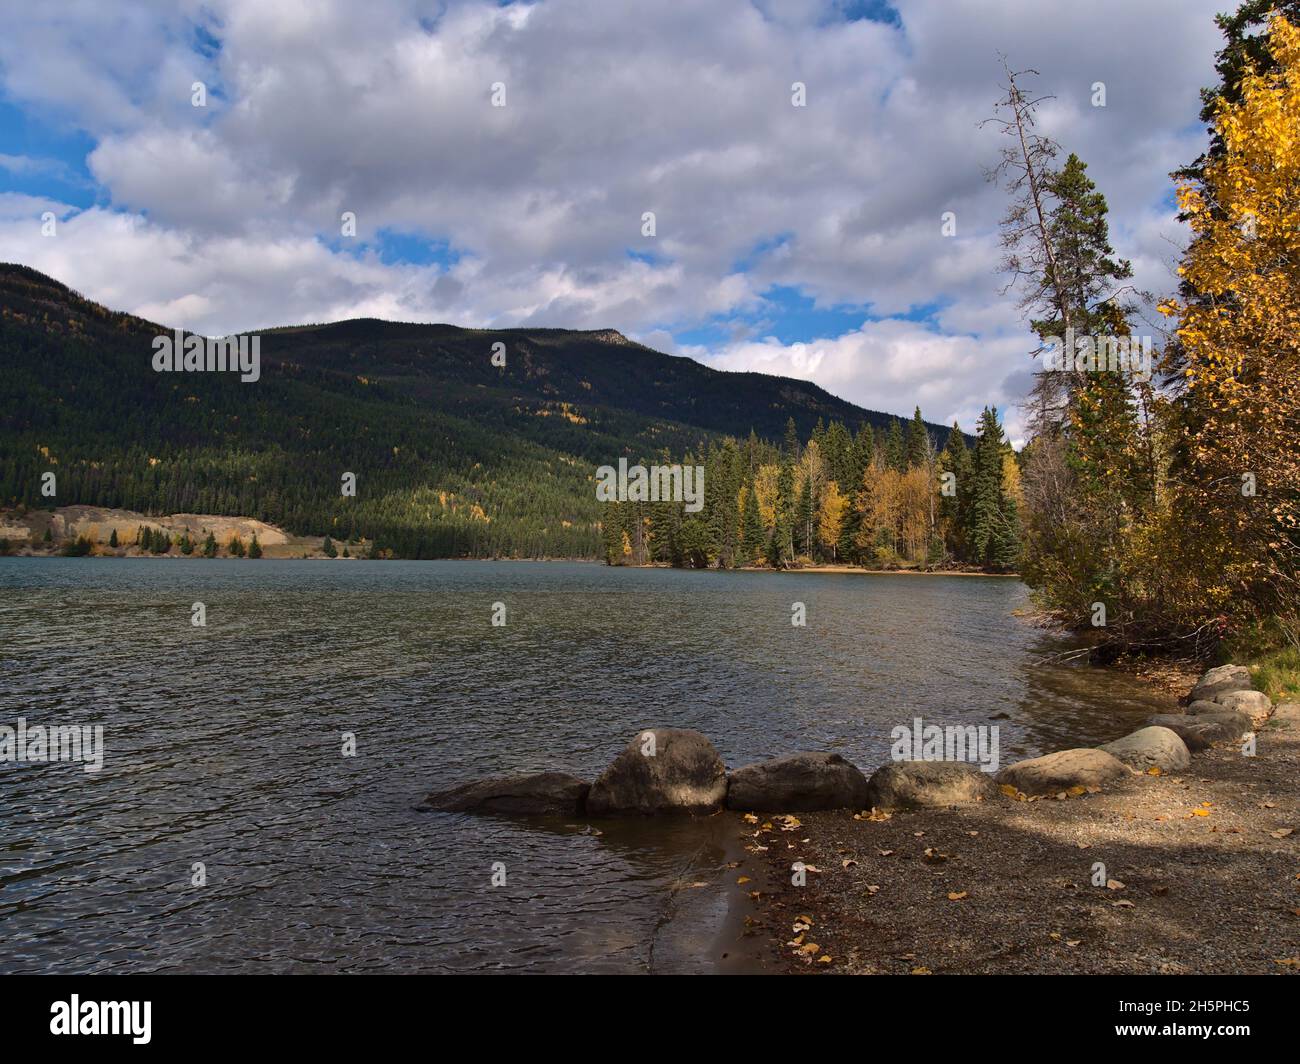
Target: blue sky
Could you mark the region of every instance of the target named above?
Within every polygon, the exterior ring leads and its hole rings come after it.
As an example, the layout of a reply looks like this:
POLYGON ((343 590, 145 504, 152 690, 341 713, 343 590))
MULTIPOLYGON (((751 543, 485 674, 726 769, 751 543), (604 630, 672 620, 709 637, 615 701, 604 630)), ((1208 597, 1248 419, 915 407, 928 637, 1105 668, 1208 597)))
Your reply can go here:
POLYGON ((112 5, 26 5, 0 38, 0 257, 41 268, 94 299, 171 325, 220 332, 363 315, 479 326, 536 325, 617 329, 641 342, 718 366, 804 377, 866 407, 969 423, 986 402, 1014 411, 1029 382, 1031 339, 999 272, 998 223, 1007 198, 984 174, 1000 147, 996 133, 980 126, 998 96, 998 53, 1041 70, 1042 129, 1084 157, 1111 206, 1113 242, 1155 294, 1171 291, 1181 232, 1168 173, 1201 151, 1197 90, 1212 79, 1217 0, 1100 0, 1086 10, 1064 0, 680 0, 658 6, 612 0, 373 0, 361 21, 346 0, 303 5, 249 0, 128 1, 112 5), (51 209, 61 221, 54 237, 41 235, 40 217, 51 209), (940 216, 957 215, 957 236, 941 236, 940 216), (1104 109, 1089 102, 1096 81, 1108 86, 1104 109), (191 106, 193 82, 206 86, 206 107, 191 106), (344 212, 357 216, 356 236, 342 233, 344 212), (646 211, 656 215, 653 237, 641 230, 646 211), (493 86, 504 85, 506 106, 493 106, 493 86))

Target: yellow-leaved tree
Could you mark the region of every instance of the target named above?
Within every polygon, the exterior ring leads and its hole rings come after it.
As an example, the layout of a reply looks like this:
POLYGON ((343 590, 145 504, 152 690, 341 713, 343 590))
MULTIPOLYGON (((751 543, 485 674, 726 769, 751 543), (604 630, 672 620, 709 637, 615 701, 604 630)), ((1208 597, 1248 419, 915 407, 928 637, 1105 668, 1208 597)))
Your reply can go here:
POLYGON ((1239 102, 1220 105, 1216 126, 1225 150, 1206 165, 1203 184, 1180 187, 1179 201, 1196 235, 1180 272, 1197 298, 1161 309, 1182 316, 1177 334, 1185 353, 1186 392, 1181 403, 1183 436, 1174 480, 1181 520, 1196 523, 1190 534, 1207 580, 1206 595, 1225 611, 1293 617, 1300 597, 1300 261, 1300 29, 1279 16, 1270 21, 1268 46, 1276 67, 1268 74, 1251 73, 1242 80, 1239 102))

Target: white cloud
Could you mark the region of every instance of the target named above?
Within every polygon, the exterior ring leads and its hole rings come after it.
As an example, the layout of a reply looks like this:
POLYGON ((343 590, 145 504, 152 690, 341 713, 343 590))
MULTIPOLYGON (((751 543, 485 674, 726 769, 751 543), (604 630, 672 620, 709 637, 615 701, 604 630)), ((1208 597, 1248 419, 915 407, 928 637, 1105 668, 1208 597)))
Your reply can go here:
POLYGON ((51 122, 86 130, 98 144, 87 161, 106 201, 63 222, 57 239, 38 236, 38 201, 0 200, 2 254, 44 270, 104 303, 212 333, 365 314, 415 320, 611 328, 727 366, 801 375, 866 406, 971 424, 983 403, 1011 404, 1023 382, 1029 343, 999 274, 996 228, 1006 197, 983 178, 1000 145, 994 130, 980 127, 999 91, 998 53, 1043 71, 1038 85, 1058 98, 1044 110, 1044 128, 1082 156, 1111 204, 1114 241, 1145 287, 1168 292, 1181 232, 1167 205, 1168 172, 1200 151, 1197 89, 1213 80, 1216 0, 1102 0, 1082 6, 1062 0, 897 0, 903 26, 834 20, 830 2, 689 0, 666 4, 573 0, 508 5, 434 0, 372 0, 362 16, 348 0, 218 0, 104 5, 86 1, 26 8, 0 39, 0 83, 6 95, 51 122), (798 289, 821 305, 866 304, 887 320, 795 347, 745 336, 744 316, 764 313, 760 294, 774 284, 798 289), (463 257, 450 267, 393 264, 338 248, 339 214, 356 211, 362 240, 385 228, 448 242, 463 257), (678 345, 672 334, 710 321, 737 316, 737 337, 714 352, 678 345), (222 45, 209 59, 191 47, 201 23, 222 45), (210 85, 208 109, 189 106, 193 79, 210 85), (902 319, 916 308, 938 305, 932 326, 902 319), (808 107, 791 107, 791 82, 807 83, 808 107), (940 214, 953 210, 958 238, 940 236, 940 214), (641 237, 641 214, 656 212, 658 236, 641 237), (506 83, 507 107, 490 106, 490 85, 506 83), (1107 84, 1106 108, 1089 103, 1095 81, 1107 84), (776 251, 753 253, 781 235, 776 251))

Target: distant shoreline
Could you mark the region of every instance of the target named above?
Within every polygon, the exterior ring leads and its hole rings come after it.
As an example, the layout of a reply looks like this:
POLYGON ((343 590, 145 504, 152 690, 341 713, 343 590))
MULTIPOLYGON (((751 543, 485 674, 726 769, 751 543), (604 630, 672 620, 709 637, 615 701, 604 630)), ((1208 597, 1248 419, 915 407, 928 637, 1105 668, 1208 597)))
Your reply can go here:
POLYGON ((803 566, 799 568, 771 568, 767 566, 738 566, 734 568, 709 567, 699 571, 689 566, 650 565, 646 566, 608 566, 598 558, 466 558, 462 557, 432 558, 368 558, 361 554, 334 558, 318 553, 300 554, 270 547, 261 558, 240 558, 222 554, 215 558, 204 558, 200 553, 184 554, 173 552, 156 554, 135 548, 120 548, 97 554, 75 555, 62 554, 57 550, 34 550, 27 546, 6 554, 0 554, 0 558, 60 558, 73 557, 126 559, 135 558, 188 558, 214 562, 534 562, 544 563, 555 562, 632 570, 651 568, 676 569, 681 572, 767 572, 771 574, 795 575, 810 571, 814 574, 849 574, 861 576, 985 576, 989 578, 1019 580, 1022 576, 1016 572, 983 572, 961 568, 863 568, 856 566, 803 566))

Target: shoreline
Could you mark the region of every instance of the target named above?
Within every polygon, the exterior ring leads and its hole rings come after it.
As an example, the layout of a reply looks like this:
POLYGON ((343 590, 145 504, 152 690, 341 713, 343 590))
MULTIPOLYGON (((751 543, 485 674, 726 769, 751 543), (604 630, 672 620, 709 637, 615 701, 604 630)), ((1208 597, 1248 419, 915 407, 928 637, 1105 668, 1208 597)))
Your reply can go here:
POLYGON ((448 556, 440 558, 370 558, 359 555, 329 557, 319 552, 309 553, 288 552, 278 545, 264 546, 262 558, 237 557, 224 554, 209 558, 196 551, 188 555, 175 551, 157 554, 135 548, 125 549, 120 548, 83 555, 65 555, 58 550, 38 551, 27 547, 0 554, 0 558, 88 558, 121 560, 144 559, 180 559, 247 562, 270 561, 411 562, 522 563, 559 563, 595 565, 611 569, 680 571, 685 572, 731 572, 782 575, 814 574, 933 577, 970 577, 1020 580, 1020 574, 959 570, 869 569, 845 565, 810 566, 798 568, 774 569, 769 567, 749 566, 721 569, 714 567, 699 569, 656 564, 637 566, 607 566, 601 559, 580 557, 541 557, 537 558, 448 556))
POLYGON ((1300 882, 1295 871, 1300 822, 1300 724, 1293 708, 1258 725, 1255 755, 1245 757, 1234 740, 1194 752, 1190 766, 1179 772, 1131 775, 1080 795, 999 796, 973 804, 890 812, 842 810, 796 813, 791 831, 786 817, 766 812, 743 826, 738 836, 749 852, 745 865, 765 867, 765 887, 739 903, 747 929, 763 937, 772 970, 785 974, 1180 974, 1293 973, 1300 969, 1300 882), (792 861, 808 865, 807 886, 790 886, 792 861))

